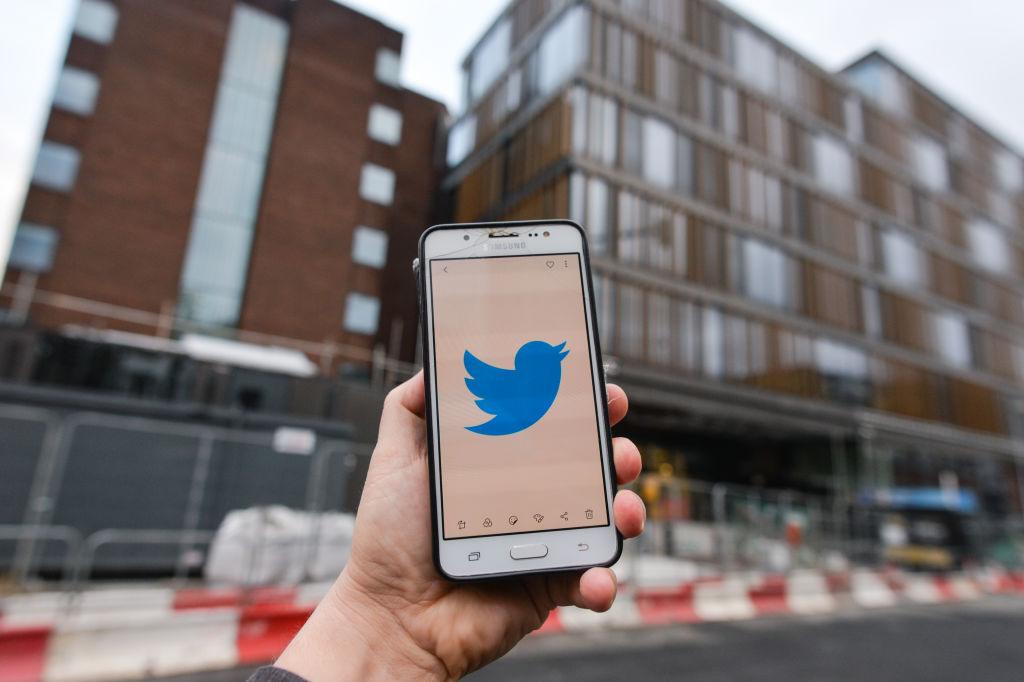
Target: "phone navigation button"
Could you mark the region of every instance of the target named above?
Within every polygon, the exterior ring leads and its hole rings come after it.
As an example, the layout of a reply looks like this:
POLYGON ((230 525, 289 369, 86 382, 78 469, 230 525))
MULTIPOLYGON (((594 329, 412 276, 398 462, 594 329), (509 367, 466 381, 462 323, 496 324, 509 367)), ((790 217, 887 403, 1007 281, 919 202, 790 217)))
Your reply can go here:
POLYGON ((548 553, 548 547, 543 544, 532 544, 530 545, 518 545, 510 547, 510 555, 512 559, 518 560, 540 558, 545 557, 548 553))

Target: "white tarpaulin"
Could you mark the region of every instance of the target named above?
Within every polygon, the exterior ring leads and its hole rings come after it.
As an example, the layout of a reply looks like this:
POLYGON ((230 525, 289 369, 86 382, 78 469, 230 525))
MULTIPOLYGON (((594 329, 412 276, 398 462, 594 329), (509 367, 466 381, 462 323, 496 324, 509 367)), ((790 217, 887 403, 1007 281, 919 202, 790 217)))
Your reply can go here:
POLYGON ((355 519, 352 514, 332 513, 319 514, 293 510, 280 505, 239 510, 228 513, 215 535, 204 570, 206 580, 215 583, 243 585, 278 583, 291 584, 302 582, 331 580, 341 571, 349 555, 355 519))

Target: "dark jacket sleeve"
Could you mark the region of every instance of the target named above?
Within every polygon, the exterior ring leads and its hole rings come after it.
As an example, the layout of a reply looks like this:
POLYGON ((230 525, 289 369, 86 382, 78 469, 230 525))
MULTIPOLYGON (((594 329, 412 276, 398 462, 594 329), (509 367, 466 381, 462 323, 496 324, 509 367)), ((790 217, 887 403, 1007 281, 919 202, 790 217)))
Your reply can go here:
POLYGON ((309 682, 303 678, 288 671, 278 668, 270 666, 258 668, 249 678, 247 682, 309 682))

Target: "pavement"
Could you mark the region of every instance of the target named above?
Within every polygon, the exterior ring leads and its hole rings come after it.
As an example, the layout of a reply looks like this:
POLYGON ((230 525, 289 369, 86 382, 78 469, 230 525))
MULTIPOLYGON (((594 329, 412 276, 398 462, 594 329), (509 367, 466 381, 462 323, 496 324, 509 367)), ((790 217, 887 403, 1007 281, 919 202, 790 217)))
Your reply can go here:
MULTIPOLYGON (((1024 649, 1020 646, 1024 625, 1024 601, 1018 597, 987 596, 976 601, 924 606, 905 604, 896 608, 840 612, 823 615, 788 615, 725 623, 701 623, 636 629, 570 633, 528 638, 505 658, 467 678, 473 682, 590 680, 699 680, 703 682, 740 682, 754 680, 916 681, 936 682, 971 679, 995 682, 1024 680, 1024 649)), ((163 679, 168 682, 243 682, 254 668, 248 668, 163 679)))

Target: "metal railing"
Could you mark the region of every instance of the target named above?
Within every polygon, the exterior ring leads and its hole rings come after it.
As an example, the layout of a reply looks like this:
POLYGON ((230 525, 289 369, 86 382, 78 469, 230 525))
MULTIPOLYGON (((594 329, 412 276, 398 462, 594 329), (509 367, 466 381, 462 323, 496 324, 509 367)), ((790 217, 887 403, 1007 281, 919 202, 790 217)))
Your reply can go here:
POLYGON ((336 438, 323 438, 305 455, 275 449, 274 431, 89 412, 64 412, 0 404, 0 455, 4 469, 0 479, 0 573, 9 573, 17 583, 26 583, 44 575, 78 583, 98 573, 125 574, 132 570, 181 579, 194 573, 226 513, 238 509, 279 505, 311 513, 307 555, 320 541, 319 513, 353 510, 370 454, 370 446, 336 438))
MULTIPOLYGON (((63 587, 75 592, 99 577, 159 577, 181 585, 201 577, 214 543, 235 543, 242 571, 235 582, 244 589, 282 580, 266 568, 272 556, 288 556, 293 583, 313 578, 322 548, 347 542, 324 532, 324 514, 354 511, 371 447, 338 438, 323 438, 305 455, 275 450, 273 431, 91 412, 51 410, 0 404, 0 515, 0 570, 26 587, 43 578, 58 579, 63 587), (256 534, 240 538, 217 537, 217 530, 231 511, 279 505, 305 513, 301 528, 285 540, 264 535, 266 525, 258 525, 256 534)), ((851 513, 851 500, 650 475, 636 486, 648 503, 650 520, 645 535, 629 545, 628 557, 655 556, 681 560, 709 570, 783 570, 883 564, 887 559, 883 541, 851 513)), ((1024 563, 1024 528, 979 520, 971 532, 990 545, 1000 543, 1000 560, 1009 565, 1024 563)))
MULTIPOLYGON (((894 545, 881 536, 880 529, 899 515, 898 511, 864 507, 845 497, 829 497, 719 483, 656 477, 636 486, 648 503, 649 521, 644 536, 631 549, 634 554, 665 557, 685 561, 710 570, 763 570, 781 572, 801 568, 838 569, 855 565, 877 566, 892 562, 894 545)), ((965 534, 964 543, 953 548, 974 563, 999 563, 1016 569, 1024 565, 1024 525, 1015 519, 997 520, 978 515, 957 519, 965 534)), ((941 550, 942 542, 933 545, 941 550)))

